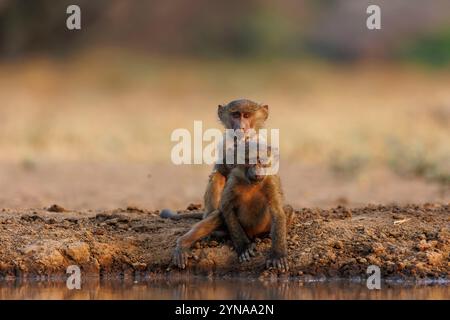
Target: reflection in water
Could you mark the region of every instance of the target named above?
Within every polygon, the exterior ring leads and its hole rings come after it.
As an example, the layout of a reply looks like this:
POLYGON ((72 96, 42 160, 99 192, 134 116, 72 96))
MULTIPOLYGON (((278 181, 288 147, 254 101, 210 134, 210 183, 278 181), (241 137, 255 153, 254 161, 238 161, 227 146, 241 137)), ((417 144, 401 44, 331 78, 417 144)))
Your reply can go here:
POLYGON ((68 290, 64 281, 0 280, 0 299, 139 299, 277 299, 414 299, 450 299, 450 287, 448 283, 429 285, 407 284, 393 284, 383 283, 381 290, 368 290, 364 282, 338 281, 311 282, 285 281, 265 281, 242 279, 213 279, 195 278, 187 280, 107 280, 91 279, 83 282, 81 290, 68 290))

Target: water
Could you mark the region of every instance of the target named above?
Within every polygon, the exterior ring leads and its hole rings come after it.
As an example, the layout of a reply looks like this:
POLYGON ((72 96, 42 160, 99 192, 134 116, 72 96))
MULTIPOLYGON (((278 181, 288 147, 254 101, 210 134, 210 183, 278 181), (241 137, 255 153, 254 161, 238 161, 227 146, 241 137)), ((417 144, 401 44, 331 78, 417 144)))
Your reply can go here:
POLYGON ((317 281, 301 282, 293 280, 285 281, 264 281, 243 279, 218 279, 192 278, 181 280, 118 280, 109 280, 90 279, 85 281, 80 290, 69 290, 64 280, 47 281, 25 280, 0 280, 0 299, 140 299, 269 299, 423 299, 441 299, 450 300, 450 284, 446 282, 429 284, 407 283, 382 283, 381 290, 368 290, 364 282, 350 281, 317 281))

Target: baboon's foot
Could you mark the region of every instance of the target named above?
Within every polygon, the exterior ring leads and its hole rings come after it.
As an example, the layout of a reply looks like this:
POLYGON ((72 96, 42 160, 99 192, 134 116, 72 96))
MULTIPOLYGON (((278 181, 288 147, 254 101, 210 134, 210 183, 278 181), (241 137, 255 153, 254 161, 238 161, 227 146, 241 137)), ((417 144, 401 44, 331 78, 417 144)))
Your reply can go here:
POLYGON ((266 261, 266 268, 273 268, 283 272, 285 272, 289 270, 289 264, 286 255, 276 255, 272 254, 266 261))
POLYGON ((188 259, 190 255, 190 249, 177 246, 174 251, 173 254, 172 261, 174 265, 181 269, 185 269, 187 265, 188 259))
POLYGON ((243 262, 250 261, 251 257, 254 257, 256 254, 256 247, 255 243, 251 243, 241 250, 238 251, 238 254, 239 262, 243 262))

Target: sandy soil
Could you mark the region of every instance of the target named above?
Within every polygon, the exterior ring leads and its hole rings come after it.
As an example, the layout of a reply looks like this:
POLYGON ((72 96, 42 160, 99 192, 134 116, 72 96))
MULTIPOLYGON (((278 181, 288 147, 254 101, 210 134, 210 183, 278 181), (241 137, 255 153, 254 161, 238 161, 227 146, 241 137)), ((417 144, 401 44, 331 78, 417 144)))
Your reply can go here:
MULTIPOLYGON (((211 166, 205 165, 194 165, 177 166, 170 164, 152 164, 132 163, 47 161, 30 163, 0 162, 0 208, 42 208, 57 203, 68 209, 75 210, 97 209, 110 210, 120 207, 136 206, 152 210, 164 208, 183 209, 187 203, 201 203, 211 166)), ((445 204, 450 201, 450 191, 448 187, 428 182, 424 179, 404 177, 382 168, 362 172, 351 177, 338 176, 326 168, 289 161, 283 161, 280 167, 280 173, 287 202, 295 207, 315 207, 328 208, 339 205, 345 205, 351 207, 359 207, 369 204, 406 204, 410 203, 423 204, 427 202, 445 204)))
MULTIPOLYGON (((0 214, 0 276, 63 275, 68 265, 78 264, 86 274, 105 276, 110 275, 161 274, 183 275, 187 274, 216 275, 239 275, 261 277, 276 277, 276 270, 264 270, 264 259, 272 241, 268 238, 256 239, 258 254, 251 262, 239 264, 228 239, 205 239, 194 246, 187 271, 180 271, 171 265, 171 254, 177 237, 186 232, 195 221, 190 219, 183 221, 173 221, 159 218, 158 211, 147 211, 134 207, 104 211, 68 211, 61 207, 54 206, 47 209, 1 209, 0 214)), ((366 267, 372 264, 380 266, 383 277, 388 278, 403 277, 410 278, 450 278, 450 205, 427 204, 415 205, 368 206, 357 209, 349 209, 342 206, 331 209, 301 209, 296 211, 296 216, 288 237, 289 258, 291 266, 289 275, 303 277, 315 276, 344 277, 366 276, 366 267)))

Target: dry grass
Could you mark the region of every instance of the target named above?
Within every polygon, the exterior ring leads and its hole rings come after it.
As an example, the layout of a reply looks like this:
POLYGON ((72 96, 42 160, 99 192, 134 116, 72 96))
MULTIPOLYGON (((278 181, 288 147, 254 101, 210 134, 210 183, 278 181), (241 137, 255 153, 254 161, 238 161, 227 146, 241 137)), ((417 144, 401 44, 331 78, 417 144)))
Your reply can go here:
POLYGON ((336 173, 351 176, 374 167, 386 166, 401 174, 418 175, 448 184, 450 172, 450 70, 421 70, 410 66, 365 64, 341 66, 326 65, 315 62, 285 62, 177 61, 98 52, 81 55, 67 61, 40 59, 0 65, 0 160, 22 161, 27 167, 40 160, 112 161, 158 163, 169 163, 171 146, 170 134, 174 129, 182 127, 192 129, 194 120, 204 120, 204 128, 219 127, 215 116, 217 104, 241 97, 247 97, 268 103, 271 108, 269 127, 281 129, 281 156, 288 161, 318 164, 332 168, 336 173))

